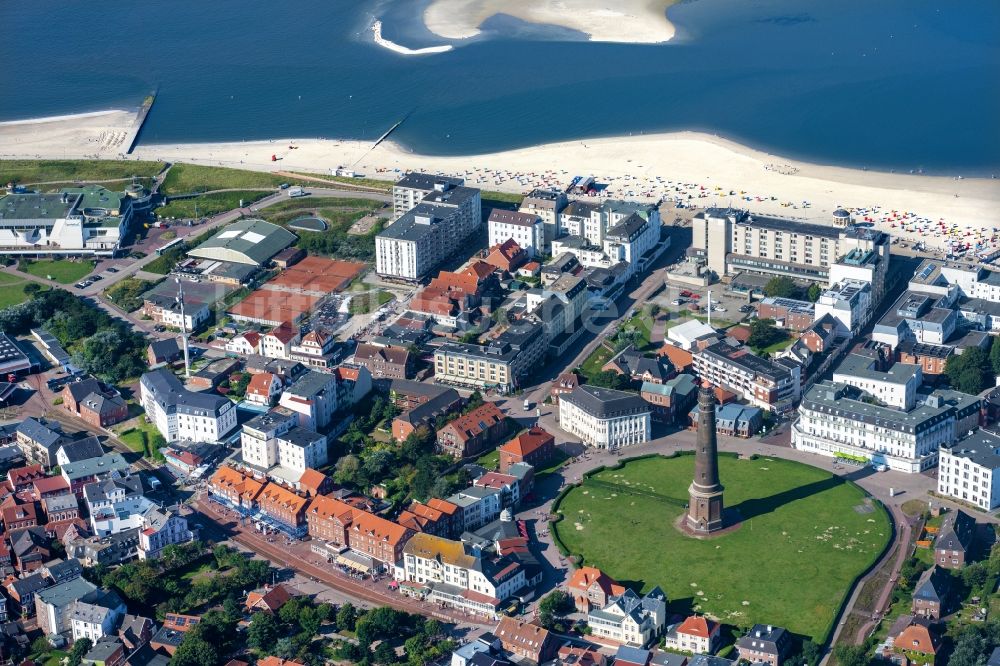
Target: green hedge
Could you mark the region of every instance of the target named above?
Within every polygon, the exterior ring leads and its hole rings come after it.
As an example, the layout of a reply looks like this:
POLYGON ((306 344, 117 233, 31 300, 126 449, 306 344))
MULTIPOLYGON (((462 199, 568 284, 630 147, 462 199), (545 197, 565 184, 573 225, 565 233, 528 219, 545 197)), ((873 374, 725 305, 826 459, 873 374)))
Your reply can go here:
POLYGON ((567 484, 559 493, 554 500, 549 514, 555 517, 549 520, 549 532, 552 537, 554 543, 562 556, 568 558, 572 554, 562 541, 555 526, 559 522, 563 519, 563 515, 559 511, 559 506, 561 502, 570 491, 581 484, 567 484))

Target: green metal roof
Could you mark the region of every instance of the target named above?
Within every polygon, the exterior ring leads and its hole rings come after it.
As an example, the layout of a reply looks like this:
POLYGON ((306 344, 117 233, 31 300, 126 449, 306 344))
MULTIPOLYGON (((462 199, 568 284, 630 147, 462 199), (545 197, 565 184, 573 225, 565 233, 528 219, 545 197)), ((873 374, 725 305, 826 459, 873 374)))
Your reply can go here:
POLYGON ((294 243, 297 238, 293 233, 284 228, 256 218, 247 218, 227 226, 214 236, 189 252, 189 256, 247 264, 263 264, 276 254, 294 243))

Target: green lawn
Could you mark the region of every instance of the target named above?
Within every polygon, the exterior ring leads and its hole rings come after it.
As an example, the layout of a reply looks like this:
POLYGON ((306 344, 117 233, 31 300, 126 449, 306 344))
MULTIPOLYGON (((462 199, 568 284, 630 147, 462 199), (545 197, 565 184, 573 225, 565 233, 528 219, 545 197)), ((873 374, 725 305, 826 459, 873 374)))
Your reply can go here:
POLYGON ((730 456, 720 456, 720 478, 726 487, 725 504, 738 510, 744 519, 739 530, 704 541, 683 535, 673 524, 683 513, 695 459, 690 454, 669 459, 659 457, 633 461, 620 469, 603 471, 566 495, 557 511, 564 517, 553 529, 570 552, 582 555, 586 564, 599 567, 621 583, 645 590, 660 584, 673 610, 684 613, 700 610, 728 624, 773 623, 822 642, 832 627, 834 615, 854 579, 878 557, 890 536, 889 521, 882 507, 868 507, 863 491, 819 469, 778 459, 739 460, 730 456), (661 497, 628 494, 631 489, 654 493, 661 497))
POLYGON ((499 464, 499 453, 498 449, 495 449, 479 457, 476 462, 483 467, 487 469, 494 470, 498 468, 499 464))
POLYGON ((335 176, 318 173, 314 173, 290 172, 309 178, 319 179, 336 183, 342 183, 390 192, 394 181, 368 178, 355 178, 343 176, 335 176))
POLYGON ((24 291, 24 287, 32 282, 19 276, 6 273, 0 273, 0 310, 27 301, 29 296, 24 291))
POLYGON ((270 194, 270 192, 256 191, 245 191, 223 192, 202 195, 194 198, 173 200, 166 205, 155 210, 155 214, 160 218, 192 218, 209 216, 238 208, 242 199, 244 206, 248 206, 270 194))
POLYGON ((348 230, 358 220, 382 207, 383 203, 366 199, 314 199, 306 197, 286 201, 266 208, 259 213, 264 219, 275 224, 284 225, 305 214, 321 217, 328 223, 328 230, 321 232, 293 231, 300 238, 296 245, 312 254, 356 261, 375 262, 375 237, 382 227, 379 222, 367 235, 349 235, 348 230))
POLYGON ((287 178, 268 173, 219 167, 213 167, 185 164, 175 164, 168 173, 161 187, 161 192, 165 194, 178 194, 223 189, 264 188, 275 188, 282 183, 286 182, 287 178))
POLYGON ((759 350, 755 350, 757 353, 772 354, 779 352, 793 344, 795 342, 796 338, 787 335, 784 339, 770 345, 759 350))
POLYGON ((601 367, 613 356, 613 352, 602 345, 599 345, 582 364, 580 369, 585 378, 589 378, 601 371, 601 367))
POLYGON ((349 310, 350 314, 367 314, 377 309, 394 298, 393 293, 383 290, 379 290, 374 295, 369 293, 353 296, 349 305, 349 310))
POLYGON ((135 177, 154 177, 164 166, 159 162, 137 161, 89 160, 0 160, 0 183, 14 182, 24 184, 40 182, 65 181, 66 182, 107 180, 135 177))
POLYGON ((63 284, 71 284, 79 281, 93 271, 95 265, 89 261, 49 260, 26 261, 24 271, 37 277, 50 279, 63 284))

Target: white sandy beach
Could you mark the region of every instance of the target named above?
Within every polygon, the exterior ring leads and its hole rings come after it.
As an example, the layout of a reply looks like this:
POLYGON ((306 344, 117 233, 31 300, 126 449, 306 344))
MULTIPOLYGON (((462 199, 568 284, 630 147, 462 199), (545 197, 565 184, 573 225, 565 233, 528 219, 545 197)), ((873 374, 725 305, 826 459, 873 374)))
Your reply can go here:
MULTIPOLYGON (((981 242, 1000 247, 1000 203, 1000 180, 940 177, 872 172, 801 163, 770 155, 709 135, 692 132, 569 141, 497 153, 465 156, 417 155, 388 140, 372 151, 370 142, 306 139, 137 146, 130 159, 162 160, 265 171, 294 171, 327 174, 341 165, 372 178, 391 180, 407 169, 463 176, 469 185, 488 189, 523 193, 537 186, 567 186, 574 176, 592 176, 606 186, 603 196, 672 201, 699 208, 729 204, 760 213, 829 223, 833 210, 842 205, 854 211, 857 220, 867 218, 890 233, 941 247, 948 241, 981 242)), ((121 113, 14 124, 0 124, 0 158, 41 158, 94 157, 94 144, 112 127, 124 128, 135 114, 121 113)), ((117 155, 102 151, 98 157, 113 158, 117 155)))
POLYGON ((431 32, 448 39, 464 39, 477 36, 484 21, 498 14, 506 14, 531 23, 554 25, 572 29, 590 36, 591 41, 640 43, 662 43, 671 39, 675 32, 674 27, 665 16, 666 8, 677 0, 436 0, 424 11, 424 22, 431 32))
POLYGON ((128 144, 136 128, 137 115, 135 111, 117 110, 100 111, 33 119, 0 122, 0 157, 44 157, 48 158, 75 157, 115 159, 128 150, 128 144))

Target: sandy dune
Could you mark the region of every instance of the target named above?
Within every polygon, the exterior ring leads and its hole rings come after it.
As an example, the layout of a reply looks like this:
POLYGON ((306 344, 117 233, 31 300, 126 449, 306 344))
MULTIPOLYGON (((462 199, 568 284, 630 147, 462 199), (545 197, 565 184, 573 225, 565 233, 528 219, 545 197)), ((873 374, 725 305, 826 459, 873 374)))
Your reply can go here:
POLYGON ((429 30, 442 37, 450 39, 465 39, 479 34, 482 23, 496 14, 507 14, 531 23, 554 25, 572 29, 589 35, 592 41, 639 43, 663 43, 674 37, 674 27, 666 18, 665 9, 676 0, 436 0, 425 9, 424 20, 429 30))

